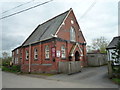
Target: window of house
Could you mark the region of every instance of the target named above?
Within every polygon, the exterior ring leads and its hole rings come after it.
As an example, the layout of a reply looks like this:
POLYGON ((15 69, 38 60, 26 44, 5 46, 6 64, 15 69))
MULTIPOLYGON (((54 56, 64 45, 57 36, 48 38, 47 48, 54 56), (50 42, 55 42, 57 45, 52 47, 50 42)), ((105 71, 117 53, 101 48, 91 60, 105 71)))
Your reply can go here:
POLYGON ((34 58, 35 60, 38 59, 38 51, 35 47, 34 52, 34 58))
POLYGON ((15 60, 15 64, 18 64, 18 57, 16 57, 15 60))
POLYGON ((22 59, 22 51, 20 51, 20 59, 22 59))
POLYGON ((70 29, 70 41, 75 41, 75 30, 72 26, 70 29))
POLYGON ((27 49, 26 54, 26 60, 30 59, 29 58, 29 51, 27 49))
POLYGON ((61 47, 61 58, 64 58, 62 59, 66 58, 66 53, 65 46, 63 44, 61 47))
POLYGON ((19 50, 17 48, 16 54, 20 53, 19 52, 19 50))
POLYGON ((47 44, 45 47, 45 58, 48 59, 49 59, 49 46, 47 44))
POLYGON ((74 24, 74 22, 75 21, 71 20, 71 24, 74 24))

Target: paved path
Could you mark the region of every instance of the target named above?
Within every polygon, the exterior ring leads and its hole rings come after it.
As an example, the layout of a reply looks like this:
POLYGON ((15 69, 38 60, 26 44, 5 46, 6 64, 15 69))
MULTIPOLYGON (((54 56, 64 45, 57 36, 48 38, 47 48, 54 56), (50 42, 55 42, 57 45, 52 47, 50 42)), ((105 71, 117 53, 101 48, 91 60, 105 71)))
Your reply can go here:
POLYGON ((115 84, 108 79, 107 78, 107 69, 104 65, 104 67, 90 68, 84 68, 82 71, 82 72, 76 74, 70 75, 61 74, 52 76, 46 77, 37 76, 33 77, 34 75, 25 76, 23 75, 18 75, 10 73, 4 72, 2 74, 3 78, 2 85, 3 83, 3 88, 29 88, 27 87, 32 88, 118 88, 118 85, 115 84))
POLYGON ((77 83, 81 84, 88 85, 91 87, 95 87, 102 88, 100 87, 107 88, 114 88, 119 86, 115 84, 109 79, 108 80, 107 71, 107 67, 105 66, 101 66, 103 67, 93 67, 89 68, 91 67, 87 68, 84 68, 82 71, 82 72, 76 74, 70 75, 65 75, 63 74, 50 77, 48 78, 50 79, 62 81, 67 82, 77 83))

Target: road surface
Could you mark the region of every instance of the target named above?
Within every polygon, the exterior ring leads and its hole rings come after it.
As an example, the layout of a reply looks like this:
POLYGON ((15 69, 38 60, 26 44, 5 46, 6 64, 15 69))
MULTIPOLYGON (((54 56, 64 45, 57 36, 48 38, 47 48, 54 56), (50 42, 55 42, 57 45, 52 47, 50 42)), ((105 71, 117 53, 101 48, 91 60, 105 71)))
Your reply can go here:
POLYGON ((43 77, 36 75, 18 75, 6 72, 2 72, 2 87, 5 88, 118 88, 118 85, 115 84, 107 78, 107 67, 105 66, 101 66, 103 67, 89 68, 84 68, 82 71, 82 72, 75 74, 72 75, 60 74, 52 76, 48 76, 43 78, 43 77))

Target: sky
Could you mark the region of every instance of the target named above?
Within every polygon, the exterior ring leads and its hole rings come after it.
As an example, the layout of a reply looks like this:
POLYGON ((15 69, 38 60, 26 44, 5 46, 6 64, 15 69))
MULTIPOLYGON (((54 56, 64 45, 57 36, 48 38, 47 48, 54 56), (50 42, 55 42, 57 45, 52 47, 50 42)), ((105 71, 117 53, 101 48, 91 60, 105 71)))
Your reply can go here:
MULTIPOLYGON (((88 46, 89 45, 90 45, 92 40, 95 38, 99 38, 99 37, 103 36, 109 40, 110 41, 111 41, 113 37, 118 36, 118 1, 120 0, 53 0, 53 1, 46 4, 27 11, 10 17, 0 20, 0 38, 1 36, 0 45, 1 49, 0 52, 4 52, 5 51, 11 54, 11 51, 15 48, 21 45, 33 31, 38 25, 48 20, 53 17, 62 13, 72 8, 76 17, 80 27, 86 40, 88 46)), ((19 2, 16 0, 1 0, 0 3, 0 18, 28 8, 44 2, 49 0, 19 0, 19 2), (13 8, 24 3, 28 2, 30 1, 32 2, 12 10, 10 9, 13 8), (7 10, 10 10, 9 12, 3 13, 3 12, 7 10)), ((1 53, 0 55, 1 57, 1 53)))

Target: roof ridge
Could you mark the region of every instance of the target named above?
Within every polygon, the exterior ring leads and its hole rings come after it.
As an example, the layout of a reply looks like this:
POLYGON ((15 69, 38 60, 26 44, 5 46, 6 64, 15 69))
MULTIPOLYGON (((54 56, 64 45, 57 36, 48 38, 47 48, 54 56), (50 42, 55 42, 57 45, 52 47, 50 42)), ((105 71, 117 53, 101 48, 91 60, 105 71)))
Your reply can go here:
POLYGON ((64 12, 53 17, 40 24, 39 23, 40 26, 56 18, 57 17, 61 16, 61 15, 66 13, 70 11, 72 8, 70 8, 70 9, 64 12))

